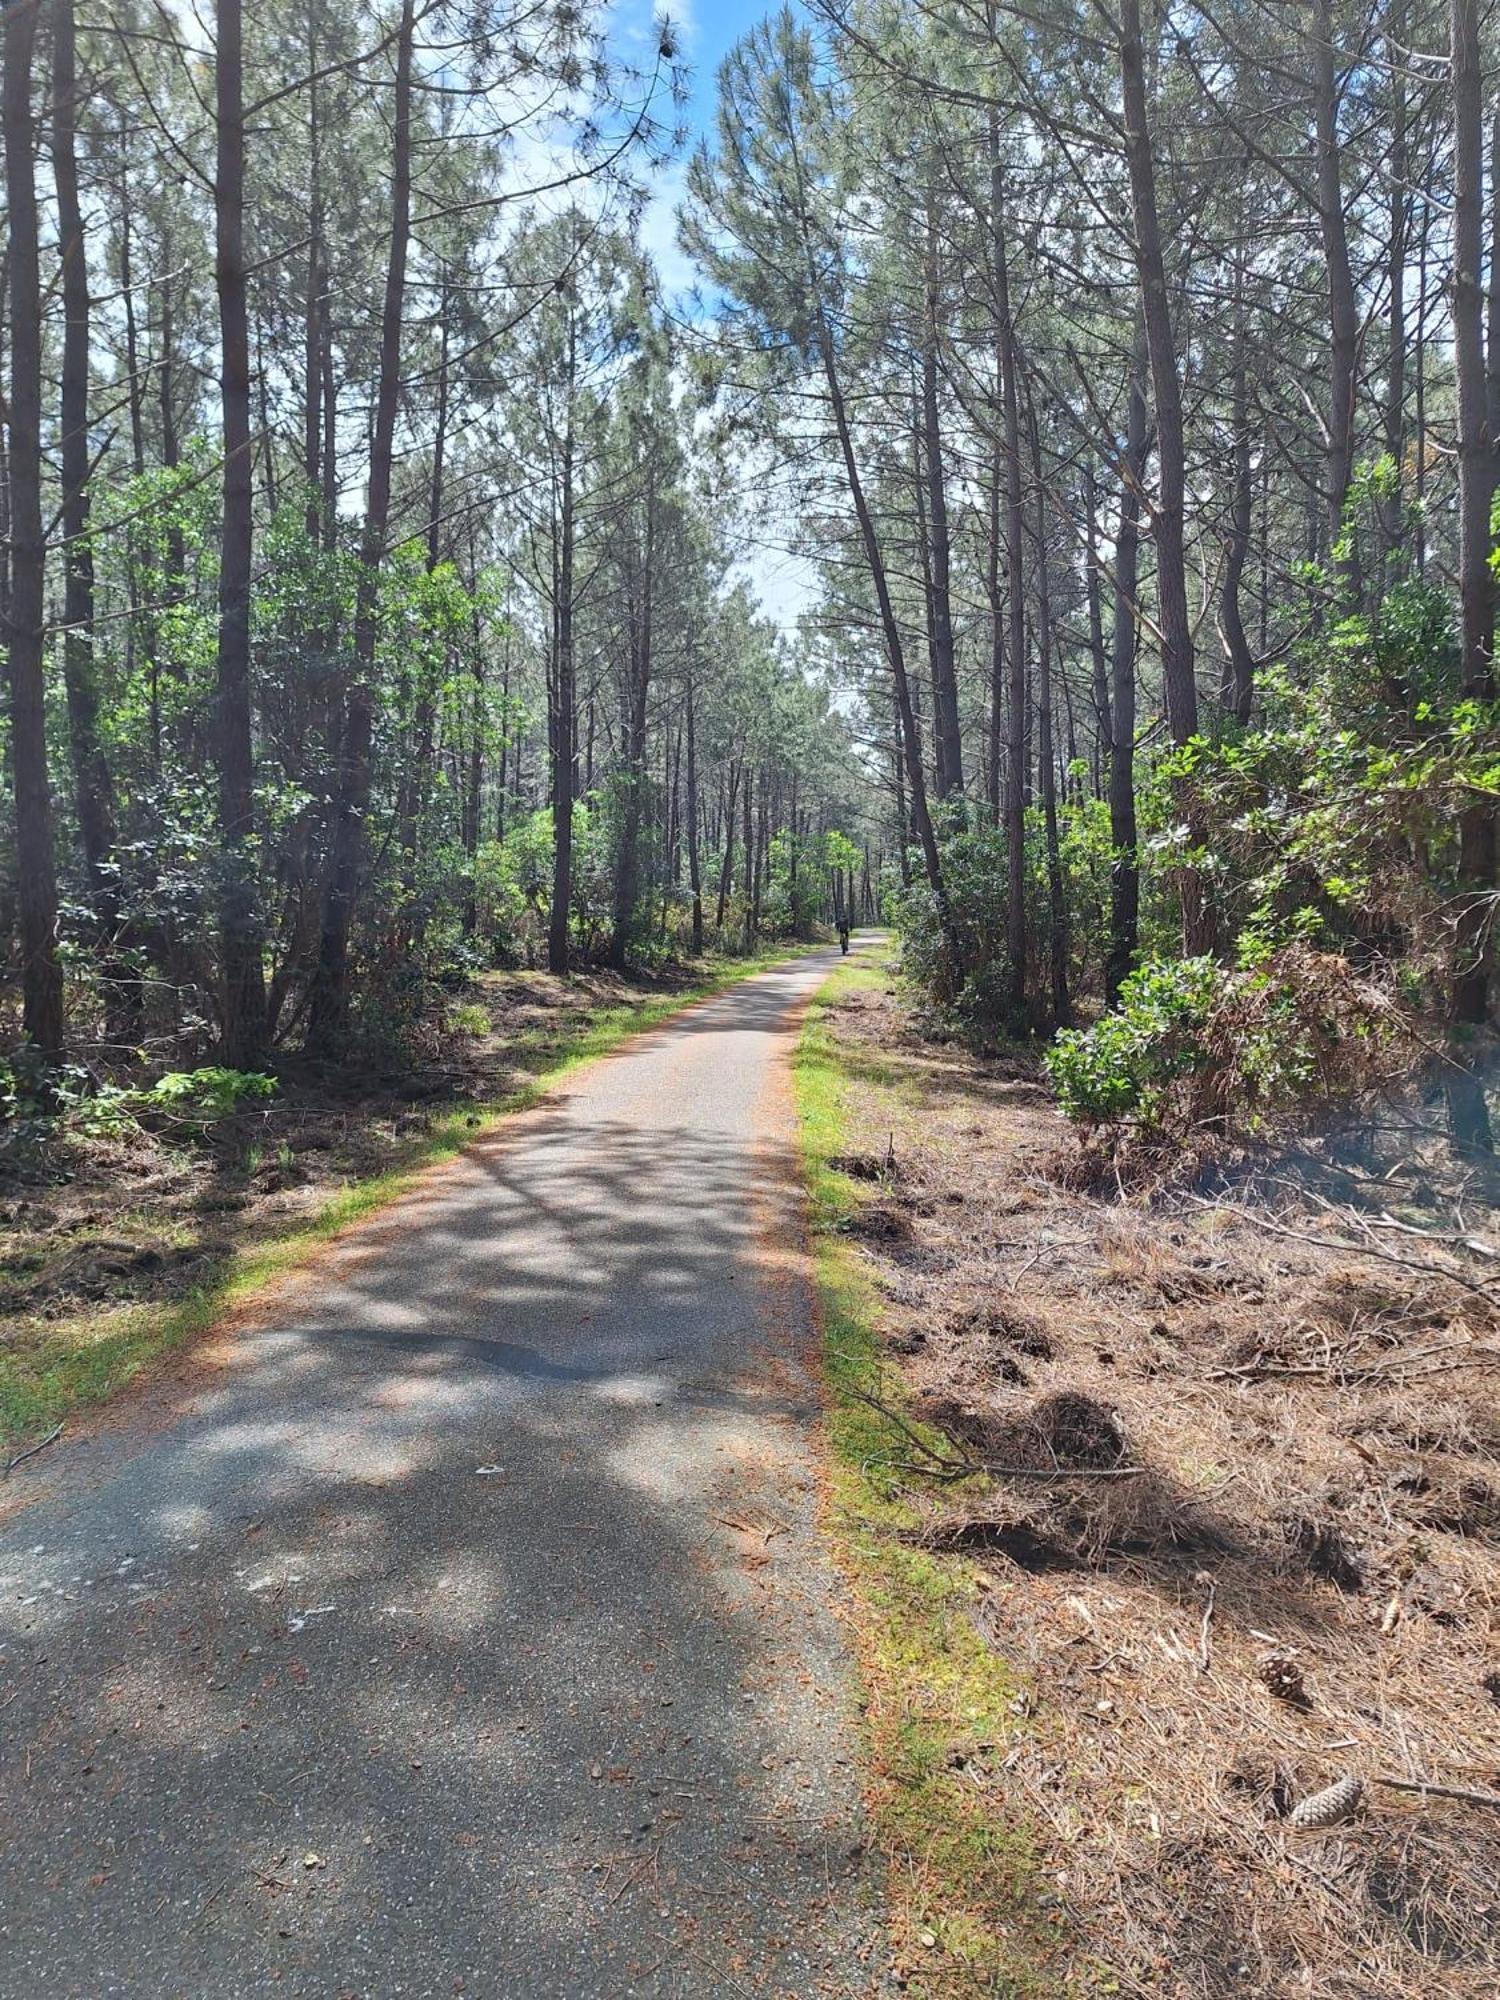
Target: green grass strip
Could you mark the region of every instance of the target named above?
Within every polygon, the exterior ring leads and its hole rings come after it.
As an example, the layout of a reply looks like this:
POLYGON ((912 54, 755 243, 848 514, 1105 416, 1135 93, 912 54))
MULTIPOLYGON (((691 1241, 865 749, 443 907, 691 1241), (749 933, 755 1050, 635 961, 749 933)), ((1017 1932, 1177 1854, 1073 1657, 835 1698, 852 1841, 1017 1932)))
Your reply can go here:
MULTIPOLYGON (((882 1083, 858 1050, 842 1047, 829 1013, 843 999, 890 983, 888 954, 842 965, 821 989, 807 1016, 795 1061, 795 1083, 829 1396, 831 1522, 836 1555, 854 1594, 853 1634, 864 1699, 865 1794, 888 1862, 893 1946, 909 1992, 936 2000, 994 1994, 1034 2000, 1062 1991, 1035 1855, 1023 1819, 1005 1799, 1001 1759, 1023 1722, 1020 1681, 978 1633, 971 1616, 974 1575, 965 1563, 927 1553, 898 1537, 920 1519, 902 1497, 904 1480, 892 1462, 911 1456, 911 1443, 859 1394, 872 1394, 894 1407, 902 1395, 881 1355, 877 1298, 845 1227, 871 1190, 833 1167, 857 1133, 854 1108, 911 1106, 902 1082, 882 1083)), ((860 1116, 857 1125, 877 1130, 879 1117, 860 1116)))

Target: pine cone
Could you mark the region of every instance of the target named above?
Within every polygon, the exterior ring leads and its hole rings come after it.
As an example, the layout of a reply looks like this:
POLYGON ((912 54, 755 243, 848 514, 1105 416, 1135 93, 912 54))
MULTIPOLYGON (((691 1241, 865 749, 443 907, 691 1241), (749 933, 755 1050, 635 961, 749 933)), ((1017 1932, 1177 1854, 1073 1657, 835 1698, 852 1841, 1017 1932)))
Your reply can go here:
POLYGON ((1319 1830, 1339 1824, 1353 1817, 1363 1797, 1364 1781, 1350 1774, 1334 1784, 1303 1799, 1294 1809, 1290 1817, 1292 1826, 1302 1830, 1319 1830))
POLYGON ((1270 1692, 1279 1699, 1300 1707, 1310 1706, 1301 1668, 1295 1660, 1288 1655, 1278 1654, 1269 1657, 1259 1664, 1259 1676, 1270 1692))

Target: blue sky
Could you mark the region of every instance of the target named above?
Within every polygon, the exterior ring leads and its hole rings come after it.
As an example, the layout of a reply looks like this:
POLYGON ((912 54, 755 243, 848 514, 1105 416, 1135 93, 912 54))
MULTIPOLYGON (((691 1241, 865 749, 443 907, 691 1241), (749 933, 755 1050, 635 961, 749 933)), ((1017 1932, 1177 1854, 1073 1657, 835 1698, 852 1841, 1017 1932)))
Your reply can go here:
POLYGON ((685 51, 694 70, 688 116, 696 132, 709 128, 714 115, 716 71, 727 51, 778 4, 780 0, 670 0, 664 9, 678 25, 684 37, 685 51))
MULTIPOLYGON (((684 61, 691 73, 689 99, 681 115, 690 132, 688 153, 701 135, 711 132, 716 106, 716 73, 725 55, 749 30, 782 4, 782 0, 616 0, 612 33, 623 46, 645 48, 654 37, 653 18, 666 12, 678 29, 684 61)), ((681 197, 683 161, 658 177, 658 193, 642 233, 669 290, 681 290, 691 281, 692 273, 676 248, 673 212, 681 197)))
MULTIPOLYGON (((700 136, 711 132, 716 108, 716 74, 724 55, 755 25, 782 4, 784 0, 664 0, 614 0, 612 31, 622 44, 632 44, 642 52, 651 44, 653 16, 665 10, 679 28, 684 58, 691 71, 689 97, 680 117, 691 135, 683 158, 656 178, 652 202, 643 221, 642 240, 654 258, 667 291, 682 296, 695 281, 696 272, 677 246, 675 212, 682 197, 685 159, 700 136)), ((758 546, 745 550, 739 566, 767 614, 784 633, 794 629, 798 616, 816 597, 816 580, 808 562, 787 550, 791 524, 772 525, 758 546)))

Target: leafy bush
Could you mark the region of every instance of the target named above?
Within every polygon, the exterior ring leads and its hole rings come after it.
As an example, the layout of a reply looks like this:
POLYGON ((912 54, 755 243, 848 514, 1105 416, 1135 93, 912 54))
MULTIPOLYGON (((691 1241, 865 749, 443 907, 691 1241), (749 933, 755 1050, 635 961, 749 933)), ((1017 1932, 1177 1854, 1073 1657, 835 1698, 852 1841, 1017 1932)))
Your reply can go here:
POLYGON ((76 1081, 63 1093, 64 1118, 68 1128, 87 1136, 124 1136, 146 1124, 159 1123, 178 1129, 201 1130, 235 1113, 247 1101, 266 1099, 275 1092, 275 1080, 268 1075, 209 1065, 189 1072, 168 1072, 149 1087, 133 1088, 108 1084, 87 1093, 76 1081))
POLYGON ((1201 1039, 1211 1017, 1223 973, 1213 958, 1200 957, 1183 960, 1147 962, 1122 984, 1118 1009, 1087 1029, 1061 1031, 1045 1059, 1064 1112, 1078 1123, 1098 1124, 1132 1118, 1152 1123, 1169 1084, 1201 1067, 1206 1056, 1201 1039))
POLYGON ((1059 1034, 1046 1060, 1063 1109, 1079 1125, 1158 1142, 1180 1143, 1195 1135, 1258 1137, 1275 1125, 1347 1100, 1407 1067, 1415 1050, 1403 1013, 1387 990, 1364 978, 1343 958, 1294 943, 1250 967, 1227 969, 1210 958, 1147 962, 1122 985, 1119 1009, 1088 1029, 1059 1034))

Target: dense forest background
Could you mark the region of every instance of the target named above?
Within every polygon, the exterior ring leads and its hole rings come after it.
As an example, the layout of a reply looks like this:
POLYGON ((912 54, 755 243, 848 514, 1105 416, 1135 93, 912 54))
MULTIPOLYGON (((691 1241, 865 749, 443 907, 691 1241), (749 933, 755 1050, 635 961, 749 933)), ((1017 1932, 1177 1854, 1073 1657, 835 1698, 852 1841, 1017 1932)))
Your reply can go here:
POLYGON ((1490 1149, 1484 1078, 1495 880, 1492 512, 1500 431, 1500 127, 1490 15, 1475 0, 1007 7, 990 0, 821 0, 756 27, 719 74, 717 130, 682 163, 682 47, 669 20, 626 62, 608 9, 561 0, 177 6, 50 1, 5 9, 4 605, 9 683, 0 886, 11 1115, 55 1073, 209 1060, 248 1074, 295 1047, 329 1059, 400 1045, 441 985, 493 964, 635 964, 886 916, 936 1008, 983 1035, 1057 1029, 1053 1078, 1075 1117, 1169 1137, 1342 1094, 1431 1061, 1461 1147, 1490 1149), (683 176, 680 234, 701 286, 669 296, 643 244, 642 215, 665 173, 683 176), (812 581, 795 622, 758 602, 746 557, 788 541, 812 581))

